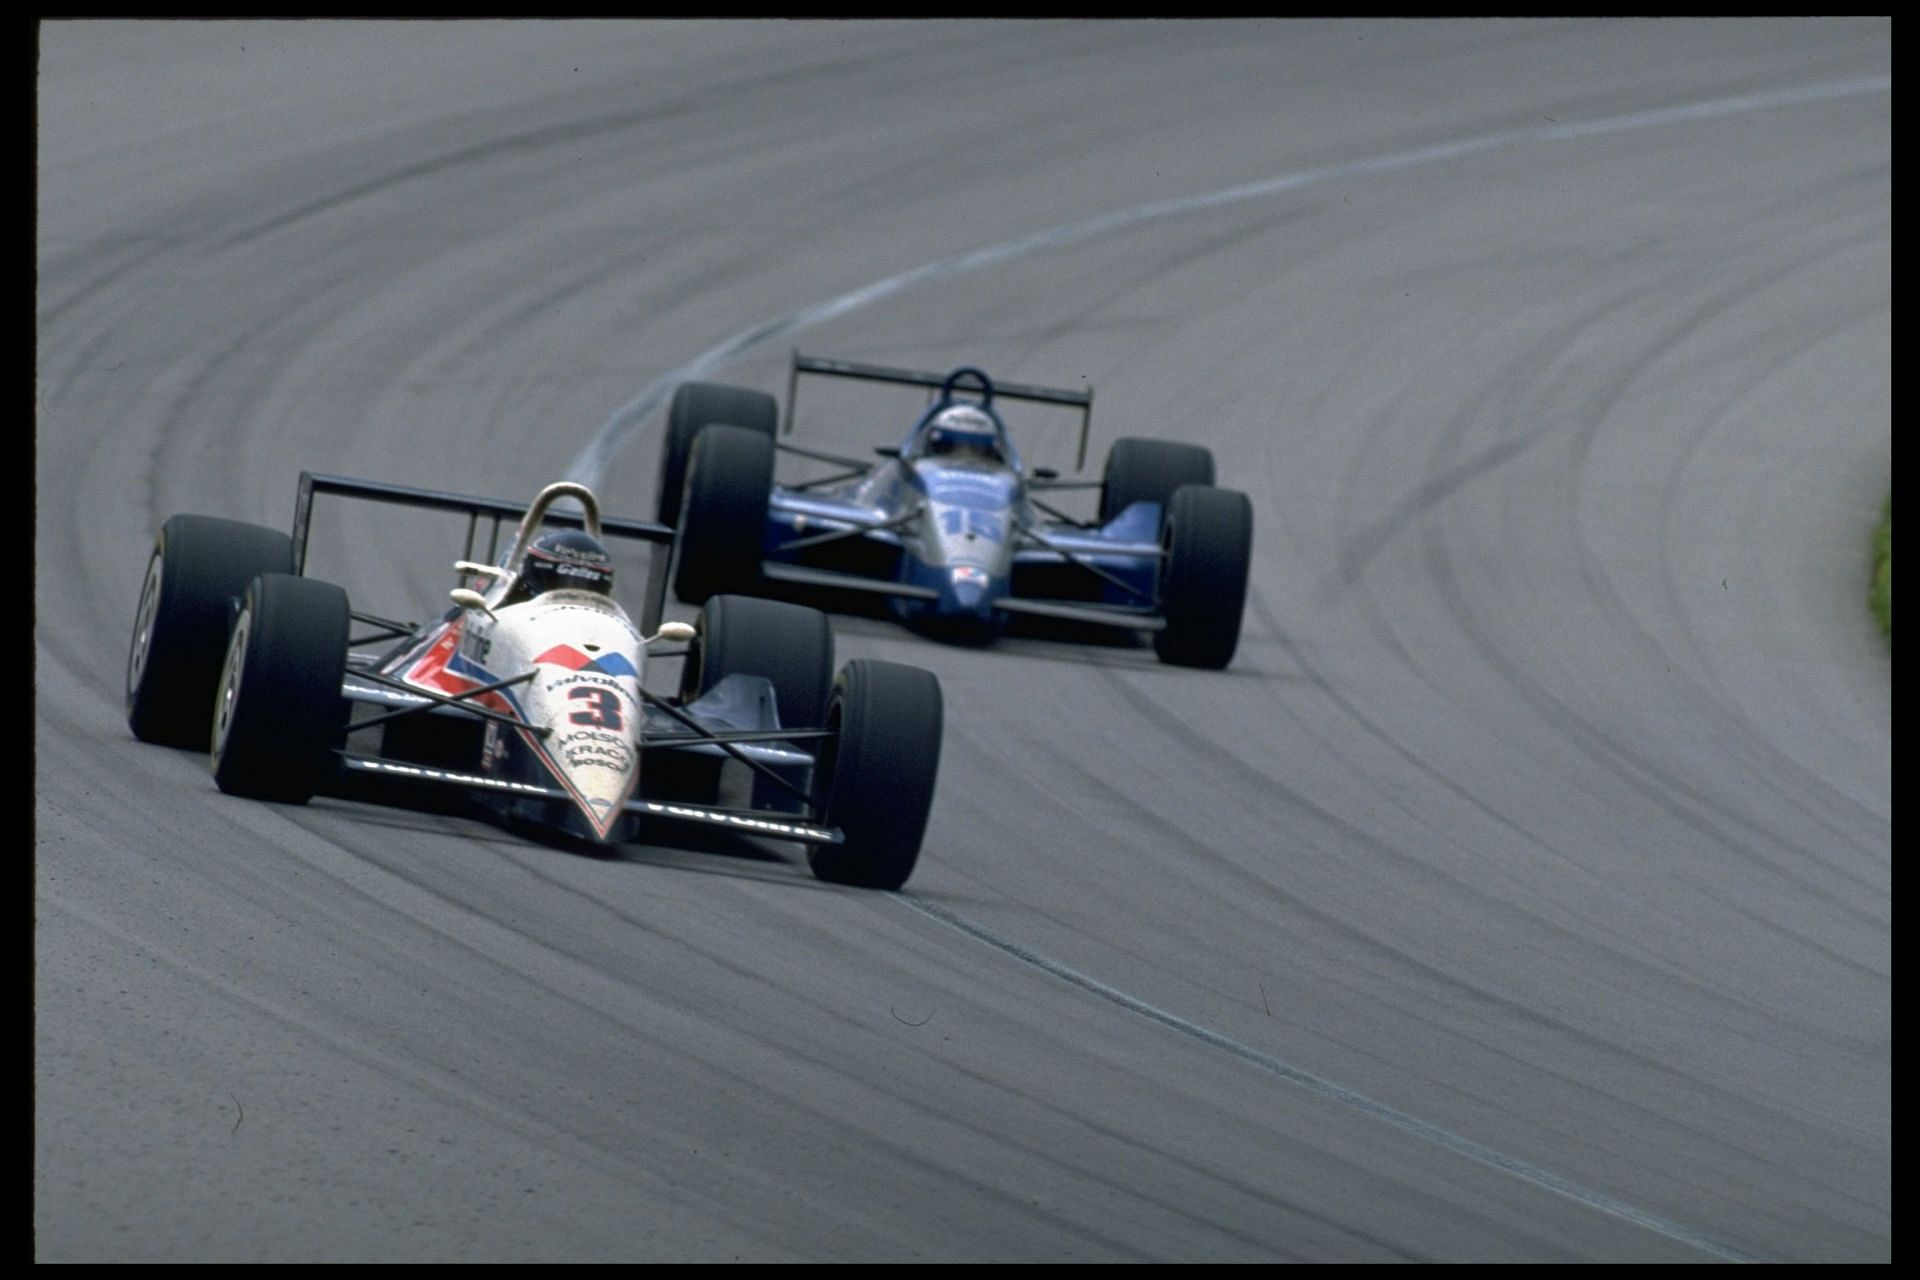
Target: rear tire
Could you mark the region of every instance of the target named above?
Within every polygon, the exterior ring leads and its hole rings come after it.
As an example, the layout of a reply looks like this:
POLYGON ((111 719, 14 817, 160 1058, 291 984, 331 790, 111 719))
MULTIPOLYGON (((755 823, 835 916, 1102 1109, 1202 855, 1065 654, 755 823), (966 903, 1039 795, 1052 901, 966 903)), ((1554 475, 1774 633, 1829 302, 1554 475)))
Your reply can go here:
POLYGON ((1205 447, 1156 439, 1128 437, 1115 440, 1104 467, 1099 520, 1104 525, 1137 501, 1152 501, 1161 505, 1163 515, 1174 491, 1185 484, 1214 485, 1215 467, 1212 453, 1205 447))
POLYGON ((747 591, 757 584, 774 470, 774 443, 771 437, 745 428, 717 425, 704 428, 696 439, 689 462, 680 522, 676 530, 677 565, 673 582, 677 596, 685 603, 701 604, 717 593, 747 591))
POLYGON ((1252 534, 1252 506, 1245 493, 1206 486, 1187 485, 1173 492, 1162 526, 1163 559, 1160 582, 1160 602, 1167 627, 1155 634, 1155 648, 1162 661, 1172 664, 1212 669, 1226 668, 1237 647, 1248 582, 1252 534))
POLYGON ((339 692, 346 659, 350 618, 347 594, 332 584, 289 575, 265 574, 248 586, 228 647, 213 718, 211 750, 214 778, 222 792, 257 799, 304 804, 337 769, 332 751, 344 738, 349 708, 339 692))
POLYGON ((696 623, 697 634, 685 658, 681 688, 682 701, 691 702, 734 673, 761 676, 772 682, 782 728, 816 728, 824 726, 834 683, 834 640, 828 616, 818 610, 791 603, 731 595, 716 595, 707 601, 696 623))
POLYGON ((822 749, 820 769, 826 794, 824 821, 844 832, 844 844, 809 846, 809 864, 819 880, 893 891, 904 885, 917 862, 931 806, 941 750, 943 707, 938 679, 922 669, 879 661, 855 660, 841 669, 826 720, 839 734, 822 749))
POLYGON ((693 382, 681 384, 675 391, 668 412, 667 427, 660 458, 656 509, 658 522, 672 526, 678 521, 689 456, 700 430, 709 424, 726 424, 758 432, 772 439, 778 428, 778 405, 773 396, 756 390, 720 384, 693 382))
POLYGON ((204 749, 212 721, 212 706, 236 599, 257 575, 292 571, 292 542, 286 533, 250 524, 199 515, 176 515, 165 522, 155 542, 136 615, 127 668, 125 702, 130 730, 143 742, 204 749))

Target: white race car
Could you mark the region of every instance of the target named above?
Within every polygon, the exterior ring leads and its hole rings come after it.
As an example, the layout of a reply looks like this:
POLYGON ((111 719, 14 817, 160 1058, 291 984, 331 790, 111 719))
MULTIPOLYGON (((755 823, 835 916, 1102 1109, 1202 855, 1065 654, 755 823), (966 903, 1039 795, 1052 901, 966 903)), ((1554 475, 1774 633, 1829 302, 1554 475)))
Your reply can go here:
POLYGON ((322 792, 404 802, 424 789, 460 791, 510 819, 534 822, 601 845, 695 827, 805 843, 814 874, 828 881, 891 889, 904 884, 918 857, 933 795, 941 744, 942 698, 936 677, 918 667, 854 660, 834 674, 832 631, 824 614, 795 605, 728 595, 708 600, 696 623, 660 623, 671 529, 649 521, 602 519, 592 491, 571 482, 548 485, 526 509, 504 501, 303 472, 292 534, 218 518, 176 514, 159 531, 138 606, 127 671, 128 723, 141 741, 210 749, 214 779, 224 793, 299 804, 322 792), (341 587, 302 576, 313 501, 321 493, 467 514, 469 534, 449 612, 421 626, 354 611, 341 587), (656 549, 641 627, 614 598, 606 537, 639 539, 656 549), (647 690, 644 666, 656 642, 682 643, 682 677, 675 695, 647 690), (483 520, 497 544, 503 521, 518 517, 517 529, 496 561, 473 559, 483 520), (582 511, 555 509, 564 497, 582 511))

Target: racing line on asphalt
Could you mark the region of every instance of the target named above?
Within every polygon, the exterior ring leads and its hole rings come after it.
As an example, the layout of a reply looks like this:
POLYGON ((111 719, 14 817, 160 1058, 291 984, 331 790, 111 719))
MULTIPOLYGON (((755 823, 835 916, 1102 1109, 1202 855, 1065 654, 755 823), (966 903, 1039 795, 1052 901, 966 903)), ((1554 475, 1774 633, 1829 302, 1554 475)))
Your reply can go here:
MULTIPOLYGON (((1194 213, 1338 180, 1395 172, 1523 145, 1557 142, 1891 91, 1891 77, 1866 77, 1597 118, 1578 122, 1504 131, 1312 169, 1299 170, 1201 194, 1159 200, 1040 231, 931 262, 741 330, 653 381, 609 417, 567 469, 567 478, 597 488, 611 462, 680 382, 703 378, 749 350, 924 284, 949 278, 1150 221, 1194 213)), ((1424 1121, 1163 1010, 1002 937, 944 907, 903 892, 893 895, 907 906, 1017 960, 1164 1027, 1228 1053, 1317 1096, 1492 1169, 1726 1260, 1745 1263, 1758 1260, 1691 1230, 1424 1121)))
POLYGON ((1737 96, 1563 124, 1501 131, 1411 150, 1376 155, 1337 165, 1290 172, 1201 194, 1164 199, 1054 227, 930 262, 742 330, 654 380, 610 416, 568 467, 566 478, 598 488, 609 464, 680 382, 704 378, 736 357, 771 340, 805 330, 924 283, 943 280, 1150 221, 1189 214, 1338 180, 1390 173, 1521 145, 1572 140, 1892 90, 1890 76, 1825 82, 1790 90, 1737 96))
POLYGON ((1760 1261, 1681 1225, 1664 1219, 1410 1115, 1159 1008, 1002 937, 935 903, 901 892, 893 895, 906 905, 969 936, 1102 999, 1216 1049, 1220 1049, 1313 1094, 1492 1169, 1517 1178, 1582 1205, 1619 1218, 1731 1262, 1760 1261))

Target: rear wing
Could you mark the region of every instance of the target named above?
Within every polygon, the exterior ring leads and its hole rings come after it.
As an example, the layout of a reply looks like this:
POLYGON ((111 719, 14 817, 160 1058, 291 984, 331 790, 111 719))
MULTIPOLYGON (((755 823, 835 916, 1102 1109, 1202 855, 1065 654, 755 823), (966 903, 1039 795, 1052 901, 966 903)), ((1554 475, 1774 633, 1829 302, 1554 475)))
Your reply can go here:
MULTIPOLYGON (((388 504, 467 514, 468 519, 464 559, 492 563, 498 555, 502 522, 515 527, 529 509, 526 503, 417 488, 340 476, 301 472, 292 529, 293 572, 303 574, 314 499, 323 493, 388 504), (477 546, 483 521, 487 522, 484 552, 477 546)), ((600 531, 605 536, 638 540, 650 544, 648 580, 640 624, 643 635, 657 631, 663 614, 673 530, 658 522, 601 516, 600 531)), ((547 523, 578 528, 586 525, 582 514, 548 509, 543 515, 547 523)))
MULTIPOLYGON (((795 420, 795 405, 800 375, 809 374, 927 387, 936 391, 948 385, 953 375, 901 369, 849 361, 806 356, 795 350, 792 357, 783 434, 791 434, 795 420)), ((1002 382, 994 379, 991 385, 994 398, 1060 405, 1080 409, 1082 418, 1075 471, 1084 470, 1090 424, 1092 389, 1080 391, 1002 382)))

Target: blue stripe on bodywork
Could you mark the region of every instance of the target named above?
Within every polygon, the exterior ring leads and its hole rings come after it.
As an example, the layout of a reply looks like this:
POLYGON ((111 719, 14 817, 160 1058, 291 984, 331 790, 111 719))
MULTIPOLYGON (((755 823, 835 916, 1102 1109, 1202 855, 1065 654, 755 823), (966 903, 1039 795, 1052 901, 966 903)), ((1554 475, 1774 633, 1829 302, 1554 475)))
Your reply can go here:
POLYGON ((638 678, 639 672, 624 654, 613 652, 604 655, 592 661, 583 669, 613 676, 621 676, 638 678))

